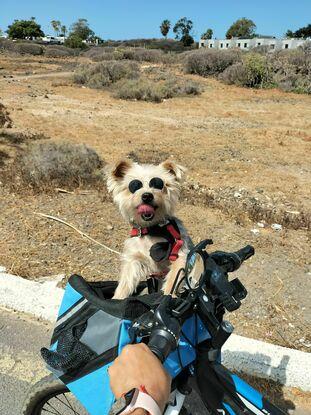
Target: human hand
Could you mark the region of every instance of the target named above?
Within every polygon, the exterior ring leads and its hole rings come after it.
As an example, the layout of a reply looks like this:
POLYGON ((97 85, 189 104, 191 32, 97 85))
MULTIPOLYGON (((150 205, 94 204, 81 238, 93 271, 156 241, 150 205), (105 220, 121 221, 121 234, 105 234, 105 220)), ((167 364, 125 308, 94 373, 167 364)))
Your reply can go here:
POLYGON ((117 400, 132 389, 138 389, 143 385, 146 389, 147 393, 155 400, 162 412, 163 412, 166 404, 169 398, 171 387, 171 379, 156 356, 151 352, 147 345, 142 344, 128 345, 124 347, 120 355, 115 360, 109 369, 110 381, 111 388, 117 400))

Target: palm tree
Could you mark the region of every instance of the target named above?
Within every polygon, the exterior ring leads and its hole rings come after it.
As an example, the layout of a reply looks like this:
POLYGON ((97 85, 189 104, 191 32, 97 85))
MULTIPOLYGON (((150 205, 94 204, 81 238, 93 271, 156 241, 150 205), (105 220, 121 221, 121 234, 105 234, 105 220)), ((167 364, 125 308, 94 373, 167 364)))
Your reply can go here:
POLYGON ((166 38, 171 26, 171 22, 169 20, 165 19, 165 21, 164 19, 160 26, 160 30, 163 36, 166 38))
POLYGON ((52 20, 51 23, 51 27, 52 25, 54 32, 55 30, 56 35, 58 35, 60 31, 61 23, 59 20, 52 20))
POLYGON ((65 37, 66 37, 67 29, 68 28, 64 25, 62 25, 60 29, 61 35, 65 37))

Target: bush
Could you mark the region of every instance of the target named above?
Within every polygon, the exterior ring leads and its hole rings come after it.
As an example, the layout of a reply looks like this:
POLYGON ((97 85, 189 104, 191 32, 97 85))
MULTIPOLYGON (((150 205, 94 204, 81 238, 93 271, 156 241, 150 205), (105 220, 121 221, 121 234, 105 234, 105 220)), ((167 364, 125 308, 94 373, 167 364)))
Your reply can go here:
POLYGON ((202 49, 191 52, 186 53, 185 56, 184 69, 186 73, 197 74, 206 77, 212 75, 216 75, 224 71, 228 67, 233 64, 241 60, 241 54, 237 51, 232 50, 228 51, 222 51, 206 49, 202 49))
POLYGON ((288 51, 281 51, 269 56, 269 63, 274 74, 273 77, 275 84, 281 89, 287 92, 305 93, 310 94, 311 92, 311 54, 308 48, 288 51))
POLYGON ((65 142, 61 143, 51 142, 34 143, 28 144, 23 151, 19 155, 11 166, 14 176, 19 176, 20 181, 32 188, 40 190, 46 189, 50 189, 55 186, 66 186, 72 188, 77 187, 82 184, 90 184, 95 182, 99 179, 98 171, 103 165, 103 161, 94 150, 83 144, 73 144, 65 142))
POLYGON ((44 55, 48 57, 58 57, 73 56, 75 55, 75 51, 72 49, 64 46, 60 46, 55 45, 48 47, 46 47, 44 55))
POLYGON ((74 34, 71 34, 65 41, 64 46, 75 49, 86 49, 87 47, 87 46, 82 40, 80 37, 74 34))
POLYGON ((102 63, 83 65, 77 69, 74 75, 74 81, 79 84, 87 85, 91 88, 102 88, 110 85, 124 78, 129 79, 133 79, 139 77, 139 67, 136 63, 132 62, 126 62, 111 61, 102 63))
POLYGON ((186 80, 180 81, 175 78, 165 80, 164 82, 156 82, 147 79, 129 80, 120 82, 116 85, 115 92, 115 97, 123 99, 137 100, 141 100, 160 103, 165 99, 167 99, 179 96, 194 95, 199 95, 201 92, 201 86, 197 83, 191 80, 186 80))
POLYGON ((141 62, 152 62, 157 63, 166 61, 168 56, 163 51, 155 49, 137 48, 130 47, 126 48, 118 47, 119 48, 107 47, 95 47, 84 53, 84 55, 90 58, 95 61, 114 60, 131 60, 141 62))
POLYGON ((3 128, 1 127, 7 128, 11 128, 12 126, 12 121, 9 115, 9 113, 6 108, 1 102, 0 104, 0 127, 3 128))
POLYGON ((123 59, 136 60, 134 61, 145 62, 153 62, 157 63, 162 61, 164 54, 162 51, 154 49, 136 48, 130 48, 128 49, 121 50, 119 51, 123 53, 123 59))
POLYGON ((152 39, 133 39, 122 41, 108 40, 103 42, 103 47, 115 47, 113 48, 119 47, 123 48, 130 47, 136 47, 134 48, 141 47, 151 49, 158 49, 162 50, 166 52, 183 52, 192 49, 196 46, 194 45, 191 47, 185 47, 182 42, 172 39, 166 39, 162 38, 158 39, 152 39))
POLYGON ((36 56, 41 55, 43 54, 44 50, 45 49, 41 46, 37 44, 27 43, 16 43, 15 48, 15 52, 22 54, 28 54, 36 56))
POLYGON ((15 53, 22 54, 38 55, 42 55, 44 52, 45 48, 39 44, 27 42, 20 41, 18 42, 13 42, 12 40, 6 39, 0 39, 0 49, 15 53))
POLYGON ((241 86, 258 88, 262 88, 267 87, 272 85, 272 75, 271 70, 268 64, 266 57, 259 54, 249 53, 243 57, 243 62, 237 63, 227 68, 223 73, 219 75, 219 79, 223 81, 228 84, 233 84, 241 86))
POLYGON ((10 40, 5 40, 0 42, 0 49, 6 50, 12 52, 20 54, 41 55, 42 55, 44 51, 44 47, 40 45, 34 43, 20 42, 14 42, 10 40))

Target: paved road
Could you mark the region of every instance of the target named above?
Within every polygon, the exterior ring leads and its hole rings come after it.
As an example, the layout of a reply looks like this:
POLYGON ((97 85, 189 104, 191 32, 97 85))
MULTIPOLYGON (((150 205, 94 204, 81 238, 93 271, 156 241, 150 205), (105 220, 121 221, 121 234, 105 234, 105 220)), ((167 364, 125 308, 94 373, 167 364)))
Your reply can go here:
MULTIPOLYGON (((0 308, 0 415, 20 415, 23 402, 31 384, 43 377, 47 373, 39 356, 40 347, 49 343, 52 326, 50 323, 40 321, 26 315, 5 310, 0 308)), ((193 415, 201 415, 206 412, 198 405, 198 401, 194 396, 189 403, 191 407, 193 415)), ((304 409, 296 408, 295 415, 311 415, 304 409)))
POLYGON ((39 349, 43 344, 47 344, 50 336, 51 324, 39 322, 24 315, 6 311, 0 309, 0 408, 0 415, 19 415, 23 400, 31 383, 36 381, 46 373, 43 365, 38 355, 39 349))

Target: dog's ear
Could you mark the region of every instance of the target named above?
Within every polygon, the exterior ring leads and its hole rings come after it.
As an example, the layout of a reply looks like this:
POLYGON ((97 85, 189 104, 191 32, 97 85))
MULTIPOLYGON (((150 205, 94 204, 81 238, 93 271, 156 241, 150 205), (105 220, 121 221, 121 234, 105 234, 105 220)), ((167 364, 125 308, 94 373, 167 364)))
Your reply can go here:
POLYGON ((108 167, 106 171, 107 183, 108 189, 110 192, 114 190, 116 186, 120 183, 126 174, 129 169, 133 166, 133 162, 129 159, 125 159, 118 162, 114 165, 108 167))
POLYGON ((162 163, 161 164, 162 167, 175 177, 175 178, 178 182, 182 182, 184 178, 186 172, 186 168, 182 166, 177 164, 171 160, 167 160, 162 163))

